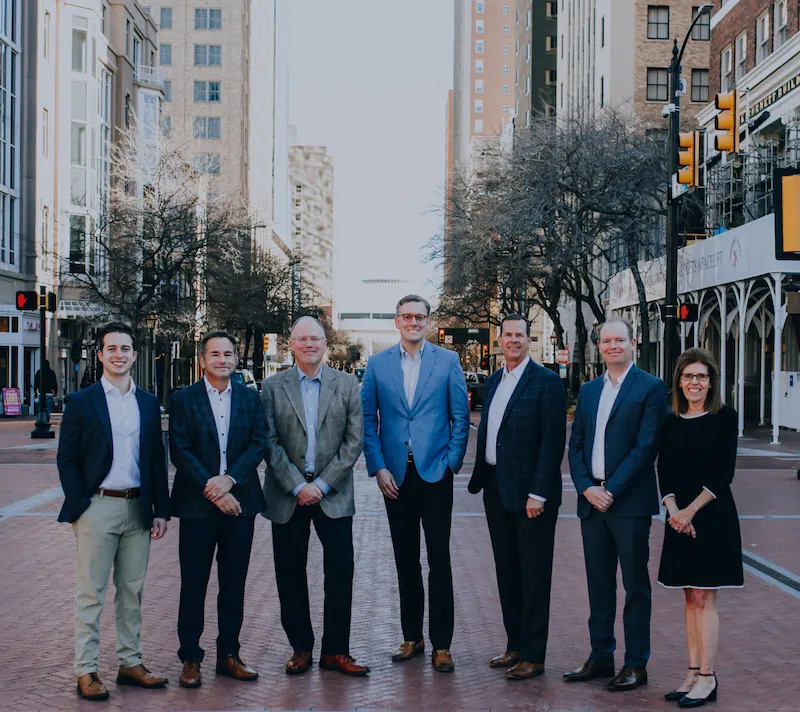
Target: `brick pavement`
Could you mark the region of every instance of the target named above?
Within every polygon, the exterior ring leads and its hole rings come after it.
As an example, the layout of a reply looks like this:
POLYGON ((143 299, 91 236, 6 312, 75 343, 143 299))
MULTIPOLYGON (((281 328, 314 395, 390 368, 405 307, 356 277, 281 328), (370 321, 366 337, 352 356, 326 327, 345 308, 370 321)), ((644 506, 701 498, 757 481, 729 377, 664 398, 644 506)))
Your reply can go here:
MULTIPOLYGON (((512 683, 486 665, 489 658, 503 649, 504 641, 490 545, 480 499, 466 493, 467 472, 457 476, 452 551, 456 596, 455 674, 448 676, 432 672, 427 658, 393 666, 388 654, 400 641, 397 589, 386 516, 376 487, 363 474, 363 461, 357 475, 357 514, 354 529, 357 556, 351 652, 374 670, 368 679, 352 679, 319 669, 298 678, 285 676, 282 667, 290 652, 280 625, 268 522, 258 520, 248 585, 242 656, 262 673, 253 685, 216 677, 207 670, 204 687, 185 691, 176 684, 180 666, 177 656, 177 522, 173 522, 165 540, 154 543, 145 592, 143 638, 147 665, 170 676, 172 683, 162 692, 117 688, 114 679, 113 585, 109 590, 102 626, 101 673, 109 684, 111 701, 97 705, 77 700, 71 668, 74 541, 70 528, 54 521, 60 498, 0 521, 0 601, 0 710, 356 710, 672 710, 660 697, 682 677, 685 663, 681 593, 654 586, 653 647, 649 686, 628 694, 607 693, 600 682, 575 685, 562 684, 560 673, 583 662, 588 650, 586 623, 588 608, 578 520, 574 518, 575 495, 568 483, 557 532, 548 674, 535 681, 512 683)), ((800 622, 800 600, 747 573, 745 589, 720 593, 722 624, 718 670, 720 685, 719 710, 800 710, 800 684, 797 680, 796 643, 800 622)), ((795 478, 796 462, 757 455, 740 458, 735 489, 741 515, 800 515, 800 483, 795 478)), ((745 519, 742 525, 744 546, 800 574, 797 550, 798 519, 745 519)), ((53 465, 40 460, 44 451, 23 449, 29 463, 0 465, 0 508, 52 488, 58 479, 53 465)), ((320 545, 313 536, 308 573, 316 631, 321 632, 322 574, 320 545)), ((13 447, 32 443, 0 422, 0 464, 13 447)), ((212 582, 208 595, 206 647, 213 659, 216 584, 212 582)), ((654 577, 661 546, 663 523, 654 520, 651 565, 654 577)), ((744 447, 768 449, 762 440, 747 440, 744 447)), ((474 431, 465 469, 469 472, 474 455, 474 431)), ((790 444, 779 449, 792 458, 790 444)))

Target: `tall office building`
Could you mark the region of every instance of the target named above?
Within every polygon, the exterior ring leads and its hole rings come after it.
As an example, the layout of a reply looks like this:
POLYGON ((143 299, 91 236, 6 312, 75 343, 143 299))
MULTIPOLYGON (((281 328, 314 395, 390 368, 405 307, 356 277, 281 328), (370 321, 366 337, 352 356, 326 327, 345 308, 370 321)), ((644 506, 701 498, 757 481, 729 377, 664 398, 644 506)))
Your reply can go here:
POLYGON ((556 101, 557 39, 557 24, 558 4, 557 0, 517 0, 515 23, 517 40, 521 50, 516 56, 515 79, 515 127, 518 131, 530 126, 532 118, 539 116, 554 116, 556 101))

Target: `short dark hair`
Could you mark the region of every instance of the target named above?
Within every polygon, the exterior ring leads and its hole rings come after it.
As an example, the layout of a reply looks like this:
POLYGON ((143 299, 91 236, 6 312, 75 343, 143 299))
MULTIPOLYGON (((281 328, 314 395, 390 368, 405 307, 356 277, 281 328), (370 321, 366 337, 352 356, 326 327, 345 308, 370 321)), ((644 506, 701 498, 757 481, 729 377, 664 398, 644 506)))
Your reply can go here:
POLYGON ((131 339, 134 351, 137 351, 137 341, 133 329, 127 324, 120 322, 112 322, 102 326, 97 335, 96 342, 98 351, 102 351, 104 347, 104 339, 106 335, 113 333, 120 333, 128 335, 131 339))
POLYGON ((222 330, 218 330, 209 333, 202 338, 201 343, 201 352, 205 357, 206 347, 209 341, 216 338, 223 338, 229 340, 233 346, 235 352, 238 347, 238 343, 235 337, 226 331, 222 330))
POLYGON ((608 325, 619 323, 624 325, 627 329, 629 340, 633 342, 634 336, 634 331, 631 322, 625 319, 617 317, 612 317, 607 320, 597 327, 597 333, 598 339, 601 338, 602 330, 608 325))
POLYGON ((501 321, 500 328, 501 335, 505 322, 510 321, 520 321, 524 323, 525 327, 526 336, 530 336, 530 325, 527 319, 526 319, 521 315, 517 313, 511 313, 504 316, 501 321))
POLYGON ((690 365, 697 363, 706 365, 709 375, 709 389, 706 396, 706 411, 710 413, 717 413, 722 408, 719 369, 716 362, 710 351, 700 348, 691 348, 686 350, 679 356, 675 368, 673 380, 673 387, 672 410, 675 415, 688 413, 689 405, 681 387, 681 376, 684 370, 690 365))
POLYGON ((426 309, 427 316, 430 316, 431 308, 429 302, 421 296, 414 294, 410 294, 405 296, 399 300, 396 306, 396 314, 399 315, 399 310, 401 306, 407 303, 423 303, 426 309))

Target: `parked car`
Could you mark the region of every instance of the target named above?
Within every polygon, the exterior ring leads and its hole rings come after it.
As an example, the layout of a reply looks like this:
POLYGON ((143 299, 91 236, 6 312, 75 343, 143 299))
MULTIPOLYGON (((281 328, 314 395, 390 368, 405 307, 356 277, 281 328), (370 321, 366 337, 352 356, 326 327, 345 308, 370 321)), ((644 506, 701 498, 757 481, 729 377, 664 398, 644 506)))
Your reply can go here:
POLYGON ((255 378, 252 372, 246 369, 242 369, 234 372, 231 377, 231 380, 236 383, 240 383, 253 390, 258 392, 258 386, 255 378))
POLYGON ((485 394, 485 386, 487 377, 485 374, 473 372, 464 372, 468 393, 471 393, 471 407, 473 410, 477 407, 483 405, 485 394))

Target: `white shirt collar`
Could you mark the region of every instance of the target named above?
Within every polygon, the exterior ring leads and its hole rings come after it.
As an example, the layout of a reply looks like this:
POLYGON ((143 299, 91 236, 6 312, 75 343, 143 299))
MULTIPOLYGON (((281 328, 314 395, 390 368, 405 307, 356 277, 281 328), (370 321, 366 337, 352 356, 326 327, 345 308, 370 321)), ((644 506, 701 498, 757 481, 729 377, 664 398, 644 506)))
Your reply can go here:
MULTIPOLYGON (((121 397, 125 397, 117 387, 107 379, 105 375, 101 377, 100 381, 104 390, 107 395, 113 391, 117 391, 121 397)), ((130 387, 127 393, 135 393, 136 389, 136 385, 132 378, 130 378, 130 387)))
POLYGON ((511 377, 518 380, 524 372, 528 365, 530 361, 530 357, 526 355, 525 359, 515 368, 509 372, 507 364, 504 366, 502 378, 511 377))
POLYGON ((221 394, 233 391, 232 390, 232 381, 229 379, 227 387, 223 391, 219 391, 213 386, 204 374, 203 378, 205 382, 207 393, 214 392, 218 392, 221 394))
MULTIPOLYGON (((632 361, 629 366, 618 379, 616 386, 620 386, 631 370, 634 365, 632 361)), ((614 385, 611 380, 608 370, 605 371, 604 378, 604 384, 607 382, 611 383, 612 387, 614 385)))
POLYGON ((413 355, 408 352, 403 345, 401 341, 399 345, 401 352, 401 358, 407 357, 413 360, 417 357, 421 357, 427 340, 423 340, 420 348, 417 353, 413 355))

